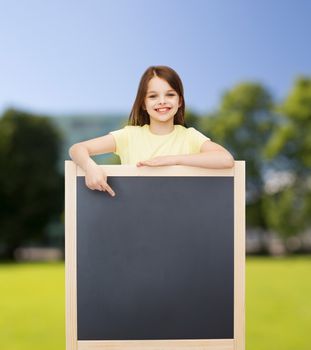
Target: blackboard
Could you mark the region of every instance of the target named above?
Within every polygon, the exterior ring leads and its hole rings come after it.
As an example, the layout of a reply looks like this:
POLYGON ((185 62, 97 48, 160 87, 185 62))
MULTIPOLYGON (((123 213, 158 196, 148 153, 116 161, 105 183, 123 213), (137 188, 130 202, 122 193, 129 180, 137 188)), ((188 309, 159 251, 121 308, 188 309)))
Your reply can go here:
POLYGON ((77 243, 78 261, 77 280, 78 314, 78 340, 105 339, 176 339, 233 338, 233 252, 233 177, 112 177, 110 183, 118 195, 113 198, 108 194, 90 190, 85 185, 85 177, 79 177, 77 184, 77 228, 77 243))
POLYGON ((235 259, 235 188, 234 176, 150 176, 143 176, 109 176, 109 183, 116 193, 116 197, 112 197, 106 192, 92 191, 86 187, 84 176, 77 176, 75 184, 76 202, 76 341, 175 340, 204 339, 229 340, 235 337, 235 259))

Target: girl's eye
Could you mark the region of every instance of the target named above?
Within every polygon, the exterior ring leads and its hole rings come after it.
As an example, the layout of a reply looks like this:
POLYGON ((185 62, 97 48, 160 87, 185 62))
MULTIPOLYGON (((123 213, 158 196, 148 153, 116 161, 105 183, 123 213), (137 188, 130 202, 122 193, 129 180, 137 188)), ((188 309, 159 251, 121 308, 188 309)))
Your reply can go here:
MULTIPOLYGON (((174 93, 170 93, 170 94, 167 95, 169 96, 175 96, 175 94, 174 93)), ((150 95, 149 98, 154 98, 157 96, 153 95, 150 95)))

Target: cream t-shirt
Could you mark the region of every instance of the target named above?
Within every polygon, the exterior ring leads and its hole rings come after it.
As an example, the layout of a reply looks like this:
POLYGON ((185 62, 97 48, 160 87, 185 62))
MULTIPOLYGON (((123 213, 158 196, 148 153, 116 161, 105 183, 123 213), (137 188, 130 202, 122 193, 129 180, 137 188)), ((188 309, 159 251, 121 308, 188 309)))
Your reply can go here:
POLYGON ((125 164, 136 165, 137 162, 153 158, 158 156, 171 155, 191 154, 200 153, 200 148, 206 140, 210 140, 209 138, 194 128, 193 127, 187 128, 181 125, 174 125, 174 129, 171 133, 163 135, 158 135, 151 132, 148 123, 143 126, 130 126, 128 125, 121 129, 109 132, 114 136, 116 144, 116 154, 121 158, 121 164, 125 164))

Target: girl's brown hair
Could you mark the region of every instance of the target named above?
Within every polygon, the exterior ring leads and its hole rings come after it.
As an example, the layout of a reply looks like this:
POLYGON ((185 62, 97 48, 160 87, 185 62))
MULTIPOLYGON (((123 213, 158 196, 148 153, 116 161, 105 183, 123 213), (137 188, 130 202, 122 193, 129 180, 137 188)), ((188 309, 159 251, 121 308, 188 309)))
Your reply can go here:
POLYGON ((146 124, 150 124, 150 119, 147 111, 143 108, 145 104, 144 102, 147 92, 148 84, 151 79, 155 76, 165 80, 177 93, 181 101, 181 105, 176 113, 174 117, 174 124, 177 124, 185 126, 184 113, 185 115, 185 104, 183 87, 182 82, 180 78, 176 72, 171 68, 167 66, 150 66, 144 73, 141 78, 138 89, 136 97, 129 118, 128 125, 141 126, 146 124))

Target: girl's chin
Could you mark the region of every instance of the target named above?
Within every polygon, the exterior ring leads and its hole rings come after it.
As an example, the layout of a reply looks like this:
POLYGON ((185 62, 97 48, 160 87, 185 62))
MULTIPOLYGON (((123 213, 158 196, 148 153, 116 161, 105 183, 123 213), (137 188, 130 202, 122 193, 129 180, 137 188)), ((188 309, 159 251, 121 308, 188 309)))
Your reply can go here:
POLYGON ((174 119, 173 117, 167 116, 158 116, 154 117, 151 117, 151 119, 153 119, 155 121, 163 122, 167 122, 174 119))
POLYGON ((171 113, 168 113, 162 114, 157 113, 153 115, 153 118, 160 118, 158 119, 165 118, 169 118, 171 117, 171 113))

